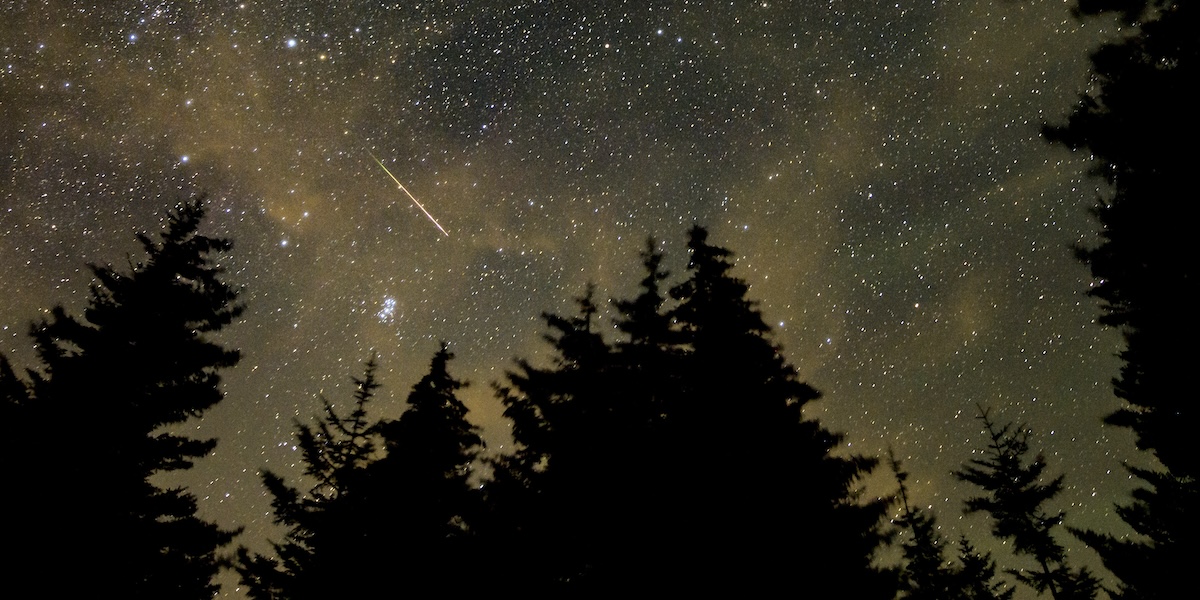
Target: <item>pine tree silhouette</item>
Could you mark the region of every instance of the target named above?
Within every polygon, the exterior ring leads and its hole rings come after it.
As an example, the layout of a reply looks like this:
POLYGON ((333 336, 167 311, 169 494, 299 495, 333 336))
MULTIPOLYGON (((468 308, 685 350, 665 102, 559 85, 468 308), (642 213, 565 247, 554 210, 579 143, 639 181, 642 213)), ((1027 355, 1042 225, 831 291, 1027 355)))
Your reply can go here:
POLYGON ((903 511, 896 522, 903 540, 901 544, 902 564, 899 583, 900 598, 910 600, 1010 600, 1016 592, 999 581, 995 581, 996 567, 989 554, 979 554, 964 535, 959 540, 958 564, 954 564, 946 558, 945 541, 941 535, 934 515, 910 504, 907 487, 908 473, 902 469, 898 460, 889 451, 889 458, 899 486, 898 497, 903 511))
POLYGON ((985 494, 966 500, 965 513, 984 512, 992 517, 992 532, 999 539, 1012 540, 1014 554, 1032 558, 1038 566, 1035 570, 1012 569, 1007 571, 1040 594, 1048 591, 1055 600, 1092 600, 1099 590, 1099 581, 1085 568, 1074 570, 1068 565, 1065 548, 1055 539, 1054 532, 1063 522, 1064 512, 1048 512, 1044 505, 1062 491, 1063 475, 1058 476, 1046 483, 1042 483, 1042 475, 1047 465, 1043 456, 1039 455, 1028 462, 1030 430, 1010 424, 998 426, 990 419, 989 412, 981 407, 979 416, 989 437, 989 445, 983 457, 972 459, 954 474, 958 479, 977 485, 985 494))
POLYGON ((900 573, 900 598, 915 600, 949 600, 954 598, 955 570, 945 556, 944 541, 939 534, 934 516, 910 504, 907 487, 908 473, 902 469, 894 455, 889 450, 889 459, 899 487, 898 496, 902 511, 896 522, 903 540, 901 546, 903 563, 900 573))
POLYGON ((956 583, 954 587, 959 592, 961 600, 1011 600, 1017 591, 996 580, 996 564, 989 553, 979 553, 964 535, 959 539, 959 560, 960 566, 956 574, 956 583))
POLYGON ((1183 513, 1200 499, 1200 455, 1193 449, 1190 432, 1197 419, 1197 404, 1189 394, 1191 355, 1178 349, 1188 347, 1200 332, 1195 320, 1187 317, 1192 308, 1186 290, 1195 287, 1197 260, 1186 198, 1193 197, 1192 154, 1200 118, 1191 103, 1200 47, 1198 9, 1195 3, 1172 0, 1079 0, 1078 9, 1085 14, 1116 11, 1136 33, 1106 44, 1092 55, 1094 85, 1082 98, 1065 125, 1044 128, 1049 140, 1092 153, 1095 172, 1110 184, 1112 196, 1102 199, 1094 211, 1103 227, 1101 245, 1078 251, 1097 282, 1090 292, 1102 302, 1101 324, 1119 329, 1126 339, 1121 374, 1113 381, 1116 394, 1128 404, 1107 418, 1109 423, 1129 428, 1136 434, 1138 447, 1153 454, 1165 469, 1129 469, 1146 486, 1136 491, 1132 503, 1118 507, 1118 513, 1140 536, 1119 538, 1093 531, 1076 531, 1078 536, 1094 548, 1122 584, 1111 594, 1118 599, 1167 598, 1190 583, 1183 578, 1194 555, 1191 545, 1200 535, 1200 527, 1183 513))
POLYGON ((691 232, 689 279, 673 289, 674 307, 668 307, 661 285, 668 278, 653 240, 641 254, 645 273, 634 299, 614 301, 617 328, 625 337, 609 344, 599 332, 593 286, 579 299, 576 317, 546 316, 552 351, 548 368, 520 361, 497 388, 512 422, 517 450, 497 460, 488 498, 499 524, 507 523, 516 545, 515 559, 500 570, 507 581, 537 594, 608 595, 635 586, 650 593, 687 594, 718 591, 767 592, 803 585, 817 593, 833 592, 853 580, 857 597, 892 597, 893 583, 869 564, 884 536, 880 528, 885 502, 859 502, 855 482, 874 465, 866 457, 836 458, 830 454, 841 438, 801 416, 802 405, 818 397, 766 338, 769 329, 747 295, 747 284, 731 276, 731 252, 708 244, 702 227, 691 232))
POLYGON ((366 364, 364 376, 355 379, 354 408, 344 418, 325 400, 325 417, 312 426, 298 423, 298 437, 308 476, 315 484, 306 494, 271 472, 264 472, 264 482, 273 497, 276 522, 288 526, 287 539, 274 545, 275 557, 253 554, 244 547, 239 550, 236 567, 253 598, 287 598, 372 597, 409 592, 422 594, 454 580, 456 591, 475 590, 472 573, 464 573, 463 563, 473 559, 467 520, 479 512, 478 497, 468 486, 470 467, 482 445, 476 428, 466 421, 467 409, 455 395, 465 384, 448 375, 447 366, 453 355, 444 343, 432 359, 429 372, 415 385, 408 398, 408 409, 396 420, 371 421, 367 412, 378 387, 374 356, 366 364))
POLYGON ((870 566, 873 554, 885 537, 879 525, 887 508, 885 500, 865 502, 856 494, 857 481, 875 467, 876 460, 859 456, 833 456, 842 438, 802 415, 803 406, 820 397, 815 389, 799 380, 798 373, 768 338, 769 328, 748 295, 748 285, 730 273, 734 265, 731 251, 709 243, 707 230, 697 226, 688 232, 688 279, 670 291, 677 304, 669 313, 678 327, 680 348, 684 352, 682 386, 667 409, 667 435, 676 454, 667 462, 677 466, 668 476, 676 494, 679 548, 677 567, 697 584, 765 591, 787 588, 799 581, 813 593, 842 593, 847 582, 855 582, 854 595, 859 598, 890 597, 893 592, 891 579, 870 566))
POLYGON ((577 316, 542 315, 551 331, 545 338, 554 350, 549 368, 537 367, 522 359, 495 389, 506 407, 505 414, 512 422, 516 451, 495 460, 489 498, 504 533, 490 535, 507 537, 522 550, 512 556, 520 562, 504 569, 507 578, 525 588, 545 593, 594 587, 597 571, 607 572, 604 562, 611 551, 610 511, 621 509, 608 504, 622 483, 614 478, 624 464, 614 459, 623 441, 612 428, 617 417, 609 347, 593 326, 597 311, 594 286, 589 284, 584 295, 576 299, 577 316))
POLYGON ((222 399, 219 371, 237 363, 240 354, 211 340, 210 336, 232 322, 244 310, 236 301, 237 292, 223 281, 214 256, 230 250, 230 242, 198 233, 204 214, 202 199, 195 199, 168 213, 164 230, 156 237, 138 235, 147 257, 124 273, 109 266, 90 265, 95 279, 83 318, 71 316, 61 307, 52 308, 49 318, 31 327, 41 364, 21 385, 6 367, 1 375, 7 396, 17 398, 12 421, 38 425, 17 435, 26 449, 15 468, 19 495, 14 501, 18 521, 14 545, 21 548, 8 566, 21 585, 51 596, 85 596, 107 588, 132 598, 210 598, 218 587, 211 581, 219 566, 218 550, 236 535, 198 517, 195 496, 180 488, 163 489, 150 480, 154 475, 189 468, 194 460, 212 452, 216 440, 196 439, 173 427, 200 415, 222 399))
POLYGON ((379 386, 375 374, 378 365, 373 355, 365 364, 363 377, 355 379, 354 405, 348 416, 339 415, 332 403, 322 397, 324 417, 313 425, 296 422, 298 443, 305 466, 305 474, 313 484, 306 493, 287 483, 280 475, 268 470, 261 471, 264 485, 271 495, 275 523, 288 527, 285 541, 272 544, 275 557, 253 554, 244 546, 239 549, 235 566, 251 598, 262 599, 323 597, 346 592, 339 580, 360 572, 344 561, 368 550, 361 522, 357 521, 367 485, 367 467, 375 456, 377 444, 376 423, 368 421, 367 410, 379 386))
POLYGON ((446 368, 454 356, 444 342, 433 358, 428 372, 413 388, 407 399, 408 409, 395 421, 385 421, 378 427, 387 454, 367 467, 371 485, 364 511, 372 541, 363 561, 369 574, 364 580, 363 592, 399 585, 414 592, 452 589, 454 594, 482 593, 479 574, 470 567, 480 559, 470 524, 480 515, 480 496, 471 486, 472 465, 483 447, 478 428, 466 420, 468 410, 455 393, 467 384, 452 377, 446 368))

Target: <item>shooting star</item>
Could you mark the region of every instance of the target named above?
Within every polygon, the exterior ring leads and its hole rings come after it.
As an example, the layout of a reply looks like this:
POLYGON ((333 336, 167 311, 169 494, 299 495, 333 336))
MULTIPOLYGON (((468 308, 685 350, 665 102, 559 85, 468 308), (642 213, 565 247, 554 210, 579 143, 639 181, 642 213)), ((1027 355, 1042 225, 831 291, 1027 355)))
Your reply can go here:
POLYGON ((423 213, 446 237, 450 237, 448 233, 437 221, 430 213, 400 181, 373 153, 369 148, 365 148, 367 152, 371 157, 399 187, 413 203, 416 207, 420 209, 423 213))

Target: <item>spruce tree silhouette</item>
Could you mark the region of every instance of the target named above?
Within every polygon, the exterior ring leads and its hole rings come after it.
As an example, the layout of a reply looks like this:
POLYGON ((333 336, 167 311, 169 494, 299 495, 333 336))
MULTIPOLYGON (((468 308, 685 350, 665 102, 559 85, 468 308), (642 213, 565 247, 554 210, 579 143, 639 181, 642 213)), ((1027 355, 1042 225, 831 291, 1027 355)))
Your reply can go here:
POLYGON ((1162 598, 1191 584, 1183 579, 1195 553, 1191 547, 1200 536, 1200 525, 1183 513, 1200 503, 1200 455, 1193 447, 1190 433, 1197 421, 1197 404, 1189 393, 1191 354, 1182 352, 1200 333, 1186 290, 1196 285, 1196 254, 1186 198, 1194 197, 1192 159, 1200 118, 1191 103, 1200 49, 1196 3, 1171 0, 1079 0, 1078 9, 1085 14, 1116 11, 1136 33, 1106 44, 1092 55, 1094 82, 1065 125, 1044 128, 1049 140, 1092 153, 1095 172, 1110 184, 1111 196, 1101 200, 1094 211, 1103 227, 1101 245, 1078 251, 1097 283, 1089 292, 1102 302, 1101 324, 1119 329, 1125 337, 1121 374, 1113 380, 1115 393, 1128 404, 1107 418, 1108 422, 1133 430, 1139 448, 1154 454, 1164 469, 1130 469, 1146 486, 1136 491, 1132 503, 1118 507, 1118 513, 1140 536, 1119 538, 1092 531, 1076 531, 1078 536, 1094 548, 1122 584, 1111 593, 1115 599, 1162 598))
POLYGON ((1030 430, 1010 424, 998 426, 990 419, 989 411, 981 407, 979 416, 989 437, 989 445, 982 458, 972 459, 954 474, 957 478, 980 487, 985 494, 966 500, 966 513, 984 512, 992 517, 992 532, 999 539, 1012 541, 1014 555, 1031 557, 1038 567, 1032 570, 1012 569, 1007 571, 1040 594, 1048 591, 1055 600, 1093 600, 1100 589, 1098 580, 1085 568, 1074 570, 1069 566, 1065 548, 1055 539, 1054 532, 1063 522, 1064 512, 1048 512, 1044 505, 1062 491, 1063 475, 1058 476, 1046 483, 1040 482, 1047 464, 1041 454, 1027 462, 1030 430))
POLYGON ((356 522, 367 485, 367 467, 375 456, 377 446, 376 423, 368 421, 367 410, 379 386, 374 375, 378 364, 374 355, 365 363, 363 377, 352 379, 355 386, 353 409, 345 416, 340 415, 331 402, 321 396, 324 416, 313 425, 296 422, 298 443, 305 466, 305 474, 313 484, 306 493, 288 483, 276 473, 264 469, 261 474, 265 486, 271 495, 275 523, 288 527, 284 542, 272 543, 275 557, 253 554, 244 546, 239 548, 235 566, 251 598, 261 599, 321 597, 344 592, 339 580, 356 581, 360 569, 339 570, 346 558, 359 556, 368 549, 361 522, 356 522))
POLYGON ((308 475, 316 484, 305 494, 270 472, 264 472, 264 481, 273 498, 276 521, 289 527, 285 542, 274 544, 275 557, 252 554, 246 547, 239 549, 236 566, 252 598, 284 598, 375 597, 406 592, 425 593, 454 581, 456 591, 476 590, 471 573, 464 573, 463 563, 472 558, 467 520, 480 511, 478 497, 468 485, 470 466, 483 444, 475 427, 465 420, 467 410, 455 394, 465 384, 448 375, 447 366, 453 355, 444 343, 432 359, 429 372, 415 385, 408 398, 408 408, 398 420, 369 421, 366 412, 378 389, 375 357, 367 361, 364 376, 356 379, 355 408, 344 418, 325 400, 325 417, 314 426, 298 424, 298 437, 308 475))
POLYGON ((469 486, 473 464, 484 445, 477 427, 466 421, 467 409, 455 393, 467 384, 452 377, 446 368, 454 356, 444 342, 433 358, 428 373, 416 384, 407 398, 408 408, 396 421, 385 421, 378 427, 387 454, 367 467, 371 485, 364 507, 372 550, 363 554, 367 575, 363 592, 398 587, 420 593, 436 590, 454 594, 472 595, 483 591, 477 572, 470 568, 479 558, 470 524, 480 515, 480 494, 469 486))
POLYGON ((857 481, 876 466, 874 458, 832 455, 842 438, 802 415, 803 406, 820 397, 816 390, 799 380, 797 371, 767 337, 770 329, 748 296, 748 284, 729 273, 734 266, 730 250, 709 244, 707 230, 695 225, 688 233, 688 279, 670 291, 677 304, 669 313, 677 327, 683 357, 680 389, 668 404, 666 434, 675 453, 667 463, 677 466, 667 476, 673 490, 676 548, 668 568, 678 570, 677 580, 694 582, 695 589, 718 588, 766 591, 791 588, 800 582, 810 594, 843 594, 849 581, 857 598, 891 597, 895 589, 891 577, 871 567, 872 556, 885 537, 880 525, 888 504, 883 500, 864 502, 857 496, 857 481))
POLYGON ((671 320, 665 309, 666 299, 660 285, 669 278, 669 273, 662 268, 663 254, 658 248, 658 244, 653 238, 649 238, 640 254, 645 275, 641 281, 638 295, 633 300, 613 300, 613 305, 619 312, 620 316, 617 322, 617 328, 627 336, 627 341, 618 345, 622 352, 636 352, 640 350, 652 350, 651 354, 656 354, 672 342, 671 320))
POLYGON ((963 535, 959 542, 959 564, 953 564, 945 555, 945 541, 939 533, 935 515, 910 504, 907 485, 908 473, 902 469, 898 460, 889 451, 889 459, 899 487, 898 494, 902 512, 895 524, 900 528, 902 561, 899 583, 899 598, 910 600, 1010 600, 1016 592, 999 581, 995 581, 996 567, 989 554, 979 554, 963 535))
POLYGON ((497 460, 488 498, 498 523, 509 525, 517 557, 503 568, 506 580, 534 593, 604 596, 635 586, 649 593, 768 593, 802 586, 812 594, 842 593, 851 581, 857 598, 891 598, 895 584, 869 564, 884 537, 880 525, 887 503, 858 501, 855 482, 875 464, 867 458, 833 458, 839 437, 801 416, 801 406, 817 397, 765 337, 770 330, 746 295, 747 285, 729 274, 731 252, 706 243, 706 231, 697 227, 691 232, 689 279, 672 290, 676 305, 668 309, 660 285, 667 277, 653 241, 641 255, 645 274, 636 298, 615 301, 617 327, 626 337, 609 344, 598 331, 593 287, 579 300, 577 316, 545 315, 552 352, 548 368, 521 361, 497 388, 512 422, 517 450, 497 460))
MULTIPOLYGON (((3 412, 0 415, 0 422, 7 423, 17 423, 22 410, 26 409, 29 401, 29 391, 26 384, 16 374, 6 356, 0 353, 0 396, 3 400, 3 404, 0 408, 3 412)), ((5 436, 4 444, 8 444, 8 448, 14 451, 18 449, 17 439, 11 436, 5 436)), ((6 453, 5 456, 16 456, 11 453, 6 453)))
POLYGON ((518 359, 515 369, 506 373, 506 381, 495 385, 512 425, 516 451, 493 460, 493 479, 488 496, 498 529, 488 536, 507 538, 521 550, 511 556, 520 562, 503 568, 509 581, 538 594, 590 588, 596 584, 584 582, 606 568, 600 564, 609 551, 604 524, 611 522, 606 504, 620 482, 612 476, 621 466, 612 460, 614 448, 623 442, 612 429, 615 381, 611 377, 609 347, 592 325, 597 311, 594 286, 589 284, 583 297, 575 299, 579 309, 577 316, 542 315, 551 331, 544 337, 554 350, 549 368, 536 367, 527 361, 518 359))
POLYGON ((964 535, 959 539, 959 567, 956 574, 954 588, 959 592, 961 600, 1011 600, 1015 594, 1015 588, 1010 588, 1000 581, 996 580, 996 564, 989 553, 979 553, 964 535))
POLYGON ((595 287, 589 284, 583 296, 575 300, 579 311, 574 317, 543 314, 551 333, 544 337, 553 349, 550 368, 537 368, 522 359, 497 388, 512 422, 517 451, 496 461, 488 498, 500 522, 510 522, 510 538, 520 541, 522 561, 504 569, 510 582, 514 572, 524 573, 526 589, 598 596, 621 592, 633 586, 667 591, 661 564, 671 542, 664 529, 665 495, 663 473, 669 469, 661 428, 668 395, 678 393, 679 367, 668 358, 675 353, 660 284, 667 276, 661 269, 662 255, 649 240, 642 257, 646 272, 640 293, 631 301, 612 301, 618 312, 617 327, 628 339, 609 345, 596 329, 595 287))
POLYGON ((901 598, 915 600, 949 600, 954 598, 955 573, 944 552, 944 541, 939 534, 934 516, 911 505, 909 501, 907 485, 909 474, 903 470, 893 453, 889 449, 889 460, 899 487, 898 496, 902 511, 895 523, 900 530, 902 559, 899 584, 901 598))
POLYGON ((677 544, 675 532, 682 525, 675 513, 680 492, 676 479, 668 475, 680 466, 673 461, 679 455, 670 432, 672 416, 670 412, 682 388, 685 373, 682 352, 666 306, 668 298, 662 286, 670 275, 662 266, 664 255, 651 237, 640 254, 644 275, 633 299, 611 301, 616 311, 616 328, 624 335, 613 344, 610 355, 612 378, 619 383, 610 435, 620 442, 609 445, 621 470, 610 473, 622 494, 612 503, 611 520, 606 526, 612 537, 608 574, 603 580, 606 590, 628 589, 642 582, 658 582, 659 591, 678 592, 678 585, 671 567, 677 544))
POLYGON ((195 199, 168 213, 164 230, 155 237, 137 235, 147 256, 124 273, 109 266, 90 265, 95 280, 83 318, 71 316, 61 307, 52 308, 49 319, 35 324, 31 330, 41 363, 26 382, 17 380, 6 365, 0 375, 14 422, 37 425, 14 433, 25 448, 15 465, 17 494, 10 505, 16 518, 13 547, 22 549, 9 557, 10 582, 48 596, 84 597, 106 589, 130 598, 211 598, 217 587, 212 581, 220 563, 217 552, 237 534, 198 518, 195 496, 180 488, 163 489, 150 480, 154 475, 189 468, 194 460, 211 452, 217 442, 189 436, 172 427, 199 416, 222 399, 219 370, 234 366, 240 355, 209 339, 243 312, 235 290, 223 281, 214 257, 230 249, 230 242, 198 233, 204 214, 202 199, 195 199))

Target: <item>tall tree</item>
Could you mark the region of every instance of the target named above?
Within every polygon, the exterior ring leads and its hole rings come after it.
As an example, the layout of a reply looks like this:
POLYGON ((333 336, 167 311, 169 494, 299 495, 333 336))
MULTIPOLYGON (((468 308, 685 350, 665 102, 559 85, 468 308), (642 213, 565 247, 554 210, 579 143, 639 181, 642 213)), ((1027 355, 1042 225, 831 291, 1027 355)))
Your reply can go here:
POLYGON ((378 428, 387 454, 367 467, 371 485, 363 515, 372 539, 371 550, 363 555, 364 568, 374 572, 365 580, 364 593, 398 583, 413 591, 441 589, 458 596, 483 592, 475 572, 463 567, 477 560, 472 525, 480 513, 480 495, 471 487, 472 467, 484 445, 477 428, 466 419, 468 409, 456 395, 466 384, 448 373, 448 364, 454 357, 444 342, 432 358, 429 371, 413 388, 407 399, 408 409, 396 420, 382 422, 378 428))
POLYGON ((1089 265, 1098 283, 1089 292, 1102 301, 1101 323, 1120 329, 1125 336, 1124 367, 1114 382, 1116 393, 1129 404, 1109 417, 1110 422, 1130 428, 1137 434, 1139 447, 1151 451, 1174 476, 1200 478, 1200 462, 1187 437, 1197 406, 1180 391, 1187 388, 1187 355, 1175 351, 1200 331, 1191 319, 1181 318, 1190 309, 1184 291, 1195 281, 1196 252, 1189 242, 1188 219, 1171 217, 1187 203, 1181 200, 1195 195, 1192 189, 1190 155, 1183 150, 1196 142, 1188 137, 1200 130, 1200 122, 1189 102, 1200 46, 1195 34, 1198 10, 1192 3, 1095 0, 1081 3, 1086 10, 1117 5, 1140 26, 1137 34, 1103 46, 1093 55, 1094 91, 1085 95, 1065 125, 1045 129, 1049 138, 1073 148, 1089 150, 1097 163, 1093 171, 1110 183, 1112 196, 1102 199, 1094 211, 1103 227, 1100 247, 1080 250, 1080 258, 1089 265))
POLYGON ((477 429, 465 420, 467 410, 455 394, 465 384, 453 378, 446 368, 453 355, 444 343, 432 359, 429 372, 415 385, 408 398, 408 409, 396 420, 370 421, 367 409, 377 390, 375 358, 368 360, 363 378, 355 379, 354 409, 343 417, 325 400, 325 417, 314 426, 298 424, 298 439, 312 486, 306 494, 267 471, 263 479, 272 496, 276 521, 289 529, 285 541, 274 544, 275 556, 255 555, 245 548, 239 550, 237 567, 253 598, 314 598, 375 596, 385 592, 422 591, 453 584, 458 592, 478 589, 468 587, 462 565, 469 556, 467 519, 479 512, 476 495, 468 486, 470 467, 482 445, 477 429))
POLYGON ((175 426, 202 414, 222 399, 220 371, 237 363, 239 354, 210 339, 242 313, 236 291, 223 281, 215 257, 231 248, 230 242, 199 233, 205 209, 198 198, 168 213, 164 230, 156 237, 137 235, 147 257, 124 273, 110 266, 90 265, 95 280, 82 318, 69 315, 61 306, 51 309, 49 318, 31 327, 41 365, 29 373, 29 382, 14 414, 25 449, 17 465, 17 547, 10 573, 50 595, 67 596, 89 595, 99 589, 111 589, 134 598, 210 598, 218 587, 211 581, 219 566, 217 551, 236 535, 198 517, 195 496, 180 488, 163 489, 150 480, 155 475, 185 469, 214 448, 215 440, 193 438, 175 426))
POLYGON ((627 350, 651 347, 661 347, 669 343, 671 336, 671 319, 664 309, 667 299, 662 290, 662 285, 669 277, 669 273, 662 268, 664 253, 658 249, 658 242, 653 238, 648 238, 644 249, 639 253, 645 273, 639 284, 639 294, 630 300, 613 300, 613 304, 620 314, 616 327, 627 336, 628 340, 620 345, 627 350))
POLYGON ((989 553, 977 551, 964 534, 959 541, 959 567, 957 572, 955 589, 959 592, 961 600, 1012 600, 1016 590, 996 580, 996 564, 989 553))
POLYGON ((546 316, 552 352, 548 368, 521 361, 498 388, 512 422, 518 450, 499 461, 491 498, 518 517, 519 559, 506 571, 526 574, 560 592, 603 595, 637 585, 644 589, 681 595, 719 590, 757 593, 802 586, 821 594, 851 588, 859 598, 891 598, 893 582, 870 566, 872 555, 884 537, 880 525, 886 502, 859 502, 855 484, 874 464, 863 457, 834 458, 840 438, 801 416, 801 406, 817 397, 767 338, 769 329, 747 295, 748 286, 731 275, 731 252, 707 243, 704 229, 694 228, 690 240, 689 279, 671 290, 676 305, 668 309, 661 285, 667 277, 653 241, 641 255, 645 273, 636 297, 615 302, 617 328, 625 337, 609 344, 595 326, 597 310, 590 287, 574 317, 546 316))
POLYGON ((1065 517, 1063 512, 1051 512, 1044 506, 1061 492, 1063 483, 1062 474, 1043 484, 1042 475, 1047 465, 1041 454, 1028 461, 1030 429, 1010 425, 998 426, 990 419, 989 412, 981 407, 979 416, 989 437, 988 447, 981 458, 972 459, 954 474, 957 478, 980 487, 984 494, 966 500, 966 513, 984 512, 992 517, 992 533, 997 537, 1012 542, 1015 555, 1032 558, 1038 567, 1032 570, 1012 569, 1008 572, 1040 594, 1048 591, 1055 600, 1092 600, 1099 590, 1099 581, 1085 568, 1074 570, 1068 563, 1065 548, 1056 540, 1055 533, 1065 517))
POLYGON ((941 535, 934 515, 910 503, 907 485, 908 473, 902 469, 897 459, 892 454, 889 458, 899 486, 898 495, 902 512, 896 522, 903 540, 901 544, 902 564, 899 583, 900 598, 911 600, 1010 600, 1016 591, 996 579, 996 567, 989 554, 977 552, 964 535, 959 540, 958 564, 954 564, 946 556, 945 541, 941 535))
POLYGON ((670 291, 677 303, 669 313, 678 328, 680 349, 683 353, 681 385, 667 407, 666 434, 675 453, 667 462, 675 467, 666 475, 674 495, 673 520, 677 520, 678 554, 668 568, 680 569, 681 578, 759 590, 784 589, 798 581, 815 592, 835 593, 852 581, 856 598, 891 597, 892 581, 871 566, 872 556, 885 537, 879 525, 887 508, 885 500, 864 502, 858 495, 858 481, 875 467, 876 460, 859 456, 834 456, 842 438, 803 416, 803 408, 821 395, 801 379, 768 336, 770 331, 756 305, 748 297, 749 285, 733 275, 733 252, 709 243, 707 230, 696 225, 688 233, 687 279, 670 291))
POLYGON ((551 332, 544 336, 553 350, 548 367, 540 367, 521 359, 496 388, 512 424, 516 451, 495 461, 489 500, 505 533, 493 532, 490 537, 505 536, 520 549, 506 568, 506 577, 528 589, 577 591, 584 586, 593 586, 597 572, 606 572, 605 557, 611 555, 611 515, 620 508, 604 505, 621 484, 616 478, 622 466, 612 460, 615 447, 625 442, 612 432, 616 383, 612 378, 610 348, 596 328, 595 286, 589 284, 584 295, 576 299, 576 316, 542 315, 551 332))
POLYGON ((1193 448, 1191 432, 1197 421, 1197 403, 1189 393, 1191 356, 1184 351, 1200 333, 1186 291, 1196 285, 1197 252, 1191 239, 1190 198, 1195 198, 1191 148, 1200 129, 1200 117, 1190 103, 1200 51, 1200 10, 1195 3, 1175 0, 1078 0, 1077 9, 1084 14, 1118 12, 1131 32, 1103 46, 1092 55, 1094 81, 1064 125, 1045 127, 1048 139, 1091 154, 1095 172, 1109 184, 1110 192, 1094 209, 1102 228, 1102 244, 1078 252, 1097 282, 1089 292, 1101 301, 1101 323, 1120 330, 1125 340, 1120 375, 1113 380, 1116 395, 1127 403, 1107 419, 1109 423, 1129 428, 1136 436, 1138 447, 1156 456, 1162 468, 1133 468, 1130 472, 1144 484, 1117 513, 1140 535, 1117 537, 1092 531, 1077 532, 1099 555, 1121 583, 1111 594, 1120 599, 1165 598, 1189 584, 1184 579, 1200 529, 1185 513, 1200 500, 1200 454, 1193 448))
POLYGON ((245 547, 239 548, 236 567, 252 598, 262 599, 320 597, 343 592, 338 580, 356 581, 357 569, 342 573, 335 563, 347 556, 357 556, 366 549, 359 523, 361 500, 367 486, 367 467, 375 457, 377 445, 376 423, 368 420, 367 412, 379 386, 375 376, 377 359, 373 356, 365 363, 363 377, 352 379, 355 386, 353 409, 346 416, 340 415, 332 403, 322 397, 323 417, 313 425, 296 422, 298 443, 305 466, 305 474, 312 484, 307 492, 287 483, 280 475, 268 470, 262 470, 263 483, 271 495, 275 522, 288 528, 284 542, 272 543, 276 556, 253 554, 245 547))
POLYGON ((637 294, 633 299, 611 301, 617 312, 616 328, 625 335, 612 345, 610 367, 621 382, 622 392, 617 409, 624 413, 617 424, 633 428, 627 431, 615 432, 631 443, 621 444, 630 454, 630 459, 649 467, 644 475, 658 480, 657 466, 650 467, 645 461, 647 454, 663 458, 661 429, 664 424, 672 397, 680 391, 684 375, 679 332, 674 328, 666 304, 668 299, 662 285, 670 275, 662 266, 664 255, 652 237, 640 254, 644 271, 637 294), (643 459, 633 459, 632 455, 641 455, 643 459))
POLYGON ((614 300, 617 329, 627 337, 610 345, 598 331, 594 286, 589 285, 584 295, 576 300, 578 311, 574 316, 544 315, 550 333, 545 337, 552 349, 549 367, 537 367, 521 360, 498 389, 507 407, 518 449, 498 461, 490 495, 502 521, 515 517, 522 561, 507 568, 509 581, 517 571, 535 580, 526 586, 548 586, 552 590, 591 594, 618 593, 634 584, 666 590, 662 562, 674 546, 664 522, 670 509, 665 473, 671 469, 662 427, 669 398, 678 392, 680 375, 669 318, 664 309, 662 254, 650 240, 641 257, 646 271, 638 294, 632 300, 614 300))
POLYGON ((902 530, 901 554, 903 562, 900 573, 900 598, 914 600, 949 600, 954 598, 955 570, 946 557, 944 540, 940 535, 933 515, 910 504, 907 486, 908 473, 901 468, 898 460, 889 450, 889 459, 899 487, 898 491, 901 513, 895 524, 902 530))

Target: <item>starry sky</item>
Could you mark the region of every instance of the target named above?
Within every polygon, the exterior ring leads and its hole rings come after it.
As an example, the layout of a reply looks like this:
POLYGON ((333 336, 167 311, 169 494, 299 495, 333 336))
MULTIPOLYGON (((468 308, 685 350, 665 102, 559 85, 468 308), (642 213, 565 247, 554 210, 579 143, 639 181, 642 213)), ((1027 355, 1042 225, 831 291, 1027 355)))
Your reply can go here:
MULTIPOLYGON (((456 0, 420 2, 7 2, 0 8, 0 348, 18 367, 34 365, 28 325, 54 303, 81 312, 91 277, 86 262, 125 264, 140 253, 134 233, 159 229, 165 209, 193 193, 209 194, 207 233, 232 237, 236 248, 221 260, 249 309, 220 339, 244 352, 240 365, 225 373, 226 400, 189 428, 221 440, 215 453, 178 479, 200 496, 204 516, 247 529, 239 542, 261 549, 274 530, 258 469, 298 473, 292 421, 319 413, 318 393, 344 406, 371 350, 380 353, 382 390, 376 416, 394 418, 442 339, 458 354, 451 371, 474 384, 462 394, 496 452, 508 434, 490 386, 517 357, 544 358, 542 311, 567 312, 590 279, 602 298, 632 297, 642 270, 636 255, 649 235, 661 240, 676 282, 683 273, 685 231, 696 222, 739 255, 738 268, 792 363, 825 397, 807 412, 846 434, 850 450, 881 455, 891 446, 911 472, 917 503, 935 507, 946 534, 986 541, 986 521, 959 515, 966 489, 948 474, 984 444, 974 406, 989 405, 997 419, 1027 422, 1055 472, 1069 474, 1059 504, 1072 524, 1123 532, 1110 507, 1132 487, 1120 462, 1137 459, 1128 432, 1101 425, 1100 418, 1120 405, 1110 390, 1120 338, 1096 325, 1088 271, 1073 259, 1072 244, 1095 244, 1097 227, 1088 212, 1103 184, 1087 176, 1088 156, 1044 143, 1039 126, 1063 120, 1088 82, 1088 52, 1123 32, 1111 20, 1076 21, 1066 2, 925 0, 784 2, 456 0), (443 232, 391 181, 389 170, 428 210, 443 232)), ((874 494, 892 491, 886 476, 870 483, 874 494)))

